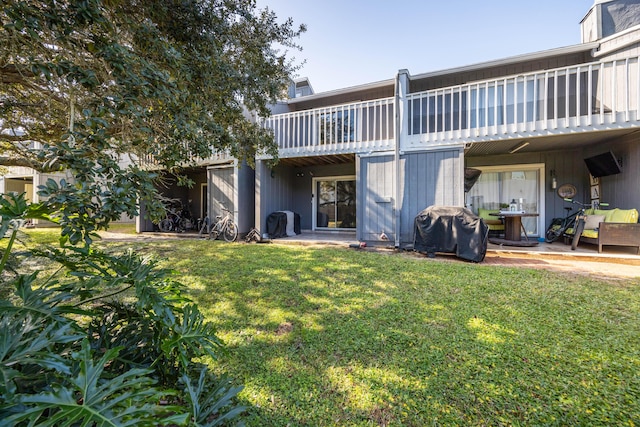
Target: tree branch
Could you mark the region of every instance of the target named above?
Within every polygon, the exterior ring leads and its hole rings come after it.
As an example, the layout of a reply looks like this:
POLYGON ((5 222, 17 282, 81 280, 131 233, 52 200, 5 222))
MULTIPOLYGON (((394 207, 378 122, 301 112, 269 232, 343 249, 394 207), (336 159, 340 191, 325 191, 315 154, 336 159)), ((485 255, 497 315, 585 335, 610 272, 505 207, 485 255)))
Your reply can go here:
POLYGON ((28 79, 32 79, 35 75, 29 70, 23 67, 19 67, 14 64, 3 64, 0 68, 0 82, 4 84, 24 84, 28 79))
POLYGON ((31 168, 39 172, 54 172, 59 171, 55 163, 48 167, 44 167, 42 163, 34 159, 24 157, 4 156, 0 156, 0 166, 9 167, 26 167, 31 168))
POLYGON ((0 129, 0 142, 14 143, 25 142, 33 141, 33 137, 29 137, 27 134, 21 135, 9 134, 4 132, 14 132, 10 129, 0 129))

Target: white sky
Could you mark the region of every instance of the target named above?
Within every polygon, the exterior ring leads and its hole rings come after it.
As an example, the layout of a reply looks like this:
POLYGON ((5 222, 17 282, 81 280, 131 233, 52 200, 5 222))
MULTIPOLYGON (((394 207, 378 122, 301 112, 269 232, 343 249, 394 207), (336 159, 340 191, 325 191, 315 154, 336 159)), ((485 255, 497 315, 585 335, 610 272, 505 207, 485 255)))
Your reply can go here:
POLYGON ((307 30, 298 41, 304 50, 291 52, 297 63, 306 62, 296 77, 308 77, 316 93, 394 78, 399 69, 408 69, 412 75, 567 46, 580 43, 580 22, 595 0, 444 0, 257 0, 258 8, 268 7, 276 13, 281 22, 290 16, 296 25, 307 24, 307 30))

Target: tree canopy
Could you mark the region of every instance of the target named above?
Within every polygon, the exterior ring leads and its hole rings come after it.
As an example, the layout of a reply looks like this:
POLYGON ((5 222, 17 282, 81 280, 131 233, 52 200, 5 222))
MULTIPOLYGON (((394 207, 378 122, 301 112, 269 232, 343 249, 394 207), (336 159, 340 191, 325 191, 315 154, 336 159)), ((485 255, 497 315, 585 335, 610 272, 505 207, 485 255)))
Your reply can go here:
POLYGON ((294 28, 291 19, 279 25, 273 11, 256 9, 254 0, 4 0, 0 15, 0 166, 25 166, 41 172, 64 171, 68 179, 49 180, 38 190, 43 200, 31 203, 24 194, 0 195, 0 237, 4 242, 0 264, 0 426, 63 426, 80 425, 141 426, 170 425, 201 426, 228 425, 245 410, 236 397, 242 388, 199 362, 204 358, 215 359, 223 347, 212 326, 183 293, 186 288, 153 261, 131 252, 119 255, 91 247, 95 232, 123 214, 136 215, 141 201, 151 210, 159 209, 154 170, 159 168, 177 173, 190 162, 208 158, 214 151, 229 151, 235 158, 250 160, 258 149, 276 153, 271 135, 246 118, 249 113, 268 115, 267 105, 278 98, 295 68, 286 51, 305 27, 294 28), (61 225, 59 247, 31 241, 19 230, 26 219, 50 220, 61 225))
MULTIPOLYGON (((268 9, 258 10, 254 0, 42 0, 4 0, 0 16, 0 166, 27 166, 39 171, 71 170, 82 183, 102 182, 113 188, 135 182, 137 187, 127 189, 128 195, 143 188, 144 175, 134 168, 137 163, 148 160, 170 171, 191 160, 206 159, 214 152, 228 151, 236 158, 251 161, 257 151, 264 150, 273 155, 277 155, 271 135, 247 119, 248 111, 260 115, 268 115, 268 105, 280 97, 296 67, 287 52, 298 49, 295 40, 305 28, 295 28, 291 19, 278 23, 276 14, 268 9), (134 167, 121 171, 122 159, 134 158, 134 167)), ((94 198, 104 192, 103 185, 92 189, 94 198)))

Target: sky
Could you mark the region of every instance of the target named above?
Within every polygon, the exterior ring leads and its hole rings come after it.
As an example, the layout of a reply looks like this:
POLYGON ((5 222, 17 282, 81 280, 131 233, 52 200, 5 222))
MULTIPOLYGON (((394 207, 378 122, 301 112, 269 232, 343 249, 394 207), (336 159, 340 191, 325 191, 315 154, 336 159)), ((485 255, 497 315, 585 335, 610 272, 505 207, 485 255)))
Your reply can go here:
POLYGON ((305 24, 308 30, 296 41, 304 50, 288 52, 296 64, 303 64, 295 77, 307 77, 316 93, 385 80, 394 78, 399 69, 407 69, 414 75, 578 44, 580 40, 580 23, 595 0, 323 0, 257 0, 258 9, 268 7, 275 12, 280 23, 290 16, 296 25, 305 24))

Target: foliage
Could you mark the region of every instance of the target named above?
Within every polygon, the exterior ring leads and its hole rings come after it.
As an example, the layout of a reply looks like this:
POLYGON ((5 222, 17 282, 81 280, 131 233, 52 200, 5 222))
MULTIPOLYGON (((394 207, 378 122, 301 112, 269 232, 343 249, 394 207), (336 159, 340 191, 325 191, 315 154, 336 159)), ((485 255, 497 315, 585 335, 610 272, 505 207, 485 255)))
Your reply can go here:
MULTIPOLYGON (((245 378, 241 397, 251 406, 245 423, 249 426, 305 425, 310 426, 413 426, 436 425, 459 426, 557 425, 632 426, 640 419, 640 300, 640 278, 601 280, 578 274, 554 274, 549 271, 466 263, 444 256, 431 259, 409 253, 374 252, 335 247, 316 247, 273 243, 269 245, 226 244, 185 239, 125 243, 145 254, 162 254, 165 263, 180 271, 190 296, 202 307, 231 352, 218 369, 235 378, 245 378)), ((122 243, 108 242, 109 247, 122 243)))
MULTIPOLYGON (((239 415, 245 409, 233 402, 242 387, 229 387, 229 379, 217 379, 206 367, 196 374, 194 360, 205 356, 216 357, 223 347, 210 322, 205 321, 198 308, 182 295, 183 285, 171 280, 169 271, 159 268, 154 261, 129 252, 117 256, 88 246, 72 246, 63 238, 61 247, 30 248, 28 240, 23 238, 22 249, 16 257, 18 269, 3 269, 1 288, 14 288, 13 298, 0 300, 0 426, 66 426, 85 425, 108 426, 136 426, 165 424, 192 425, 208 425, 196 421, 201 413, 213 415, 221 424, 239 415), (190 403, 199 397, 191 386, 192 375, 197 375, 198 382, 214 384, 217 391, 196 404, 190 403), (34 259, 43 266, 47 263, 57 267, 26 272, 25 259, 34 259), (175 390, 178 380, 183 381, 184 387, 175 390)), ((40 204, 26 204, 22 195, 10 197, 1 203, 2 231, 10 236, 3 253, 9 253, 17 243, 19 219, 42 213, 40 204)))
POLYGON ((279 24, 271 10, 256 10, 255 2, 246 0, 200 1, 141 0, 33 1, 7 0, 0 11, 0 166, 26 166, 42 172, 65 171, 68 175, 64 182, 50 181, 43 190, 62 226, 81 231, 81 236, 68 233, 72 242, 90 239, 91 229, 83 230, 85 215, 94 218, 95 227, 101 228, 124 213, 132 217, 137 213, 137 201, 145 201, 151 215, 160 215, 161 206, 153 182, 161 178, 147 171, 150 166, 179 174, 179 169, 218 152, 229 151, 233 157, 252 163, 256 151, 265 150, 277 157, 273 137, 256 123, 247 120, 248 111, 265 116, 268 112, 267 105, 276 101, 283 92, 295 67, 277 47, 299 48, 293 41, 305 28, 294 29, 291 19, 279 24))
POLYGON ((185 374, 181 379, 186 386, 186 399, 191 406, 195 426, 200 427, 211 427, 224 425, 227 422, 246 410, 246 407, 237 407, 230 411, 222 413, 225 407, 232 403, 234 398, 241 390, 241 388, 230 386, 228 382, 221 381, 212 387, 206 382, 207 378, 207 370, 202 368, 197 383, 185 374))
POLYGON ((267 115, 267 106, 281 95, 295 66, 275 47, 298 48, 293 41, 305 28, 294 29, 291 19, 279 24, 273 11, 257 10, 253 0, 141 0, 31 1, 5 0, 0 11, 0 168, 21 166, 56 176, 37 188, 41 202, 29 203, 23 195, 0 196, 0 231, 3 253, 0 263, 0 375, 0 425, 156 425, 160 422, 203 425, 228 421, 242 411, 234 403, 238 389, 206 371, 202 374, 213 391, 190 387, 195 358, 217 356, 223 346, 199 309, 182 296, 182 287, 153 262, 130 252, 116 256, 93 248, 99 232, 124 215, 135 216, 144 202, 148 216, 158 218, 164 210, 157 189, 161 169, 174 174, 184 183, 180 169, 224 150, 249 164, 258 150, 276 154, 272 136, 247 118, 248 113, 267 115), (33 217, 60 225, 59 247, 23 243, 21 224, 33 217), (177 407, 160 406, 160 396, 177 407), (181 378, 185 388, 173 390, 181 378), (200 394, 210 400, 196 402, 200 394))
MULTIPOLYGON (((151 370, 131 369, 116 377, 110 377, 108 381, 102 381, 104 368, 118 355, 119 348, 108 349, 99 360, 95 361, 89 342, 85 338, 82 342, 80 351, 72 353, 75 371, 64 384, 49 384, 45 387, 51 391, 16 396, 15 401, 20 405, 19 412, 6 418, 6 423, 34 422, 42 426, 75 426, 80 422, 84 425, 109 426, 122 426, 155 425, 158 409, 156 403, 162 397, 162 393, 152 387, 153 381, 147 375, 151 370)), ((171 417, 170 421, 186 422, 188 414, 171 417)))

